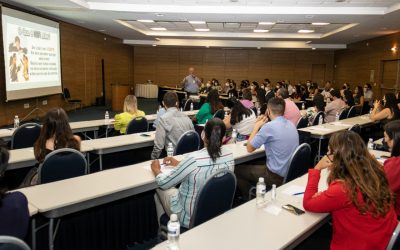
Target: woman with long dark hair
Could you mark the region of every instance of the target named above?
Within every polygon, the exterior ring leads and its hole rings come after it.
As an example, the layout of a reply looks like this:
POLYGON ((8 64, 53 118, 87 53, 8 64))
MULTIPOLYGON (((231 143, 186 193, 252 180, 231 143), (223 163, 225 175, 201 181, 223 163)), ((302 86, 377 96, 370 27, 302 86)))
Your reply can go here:
POLYGON ((328 152, 313 169, 308 170, 308 181, 303 200, 303 205, 306 211, 321 213, 331 213, 333 224, 333 235, 330 247, 332 249, 385 249, 398 222, 393 205, 393 197, 383 169, 379 162, 370 154, 364 142, 357 133, 350 131, 344 131, 332 135, 329 141, 328 152), (327 180, 329 185, 326 191, 319 192, 318 187, 321 171, 326 168, 330 170, 327 180))
POLYGON ((219 97, 219 94, 217 90, 213 89, 208 94, 205 102, 201 107, 196 116, 196 120, 198 124, 205 124, 207 120, 208 120, 212 119, 215 112, 219 110, 224 108, 224 107, 219 97))
POLYGON ((210 175, 216 172, 227 169, 233 171, 234 165, 234 161, 232 153, 226 148, 221 146, 226 130, 225 126, 222 120, 215 118, 210 120, 206 123, 202 137, 204 144, 204 148, 188 155, 180 162, 172 157, 168 157, 163 160, 164 164, 168 163, 169 165, 173 166, 173 170, 168 174, 161 171, 159 160, 154 160, 150 166, 156 178, 156 182, 159 187, 155 196, 157 212, 159 218, 164 212, 168 215, 173 213, 178 214, 182 226, 188 228, 191 216, 193 213, 195 201, 201 189, 210 175), (174 187, 180 183, 179 189, 174 187))
POLYGON ((397 100, 395 94, 391 93, 386 93, 383 98, 382 103, 379 99, 374 102, 374 107, 370 116, 371 120, 376 121, 383 121, 383 123, 386 123, 390 121, 400 119, 400 112, 399 108, 397 104, 397 100))
POLYGON ((384 128, 384 139, 388 146, 391 152, 391 157, 384 162, 384 169, 391 189, 395 195, 396 200, 395 205, 396 212, 398 217, 400 216, 400 120, 395 120, 397 121, 392 121, 386 124, 384 128))
POLYGON ((9 192, 5 189, 5 185, 2 178, 7 167, 9 158, 9 153, 6 148, 2 145, 0 145, 0 235, 4 235, 18 237, 16 238, 24 239, 28 231, 29 219, 29 214, 27 198, 20 192, 9 192))
MULTIPOLYGON (((53 108, 48 112, 44 118, 43 125, 39 137, 34 145, 34 153, 36 160, 40 163, 42 163, 46 156, 48 154, 57 149, 64 148, 71 148, 80 151, 80 145, 81 141, 80 137, 73 134, 68 121, 68 116, 62 108, 53 108)), ((24 180, 21 186, 23 187, 37 184, 37 174, 38 168, 36 167, 29 171, 24 180)))
POLYGON ((224 118, 224 122, 227 129, 231 128, 236 129, 237 133, 237 141, 247 140, 254 127, 256 120, 256 116, 254 112, 250 109, 246 108, 240 101, 235 98, 231 98, 230 100, 232 103, 231 111, 230 115, 229 115, 224 118))

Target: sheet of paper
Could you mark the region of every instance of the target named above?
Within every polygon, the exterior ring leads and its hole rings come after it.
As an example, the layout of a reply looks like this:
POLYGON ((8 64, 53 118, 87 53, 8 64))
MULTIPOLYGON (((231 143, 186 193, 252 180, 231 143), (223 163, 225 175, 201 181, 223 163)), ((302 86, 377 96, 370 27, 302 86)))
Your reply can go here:
MULTIPOLYGON (((291 196, 298 193, 304 193, 305 191, 305 187, 303 186, 296 185, 292 185, 284 189, 281 193, 284 194, 291 196)), ((305 195, 303 194, 300 194, 295 196, 299 197, 303 197, 305 195)))
POLYGON ((321 131, 328 131, 326 132, 331 131, 332 131, 332 129, 321 127, 309 127, 308 129, 312 130, 321 131))
POLYGON ((282 209, 282 208, 277 205, 273 204, 268 204, 263 210, 268 213, 273 215, 277 216, 281 213, 282 209))
MULTIPOLYGON (((159 165, 161 166, 161 172, 164 173, 168 175, 174 168, 175 167, 170 167, 164 164, 159 165)), ((147 166, 141 166, 145 169, 149 171, 152 171, 150 165, 145 165, 147 166)))
POLYGON ((343 126, 347 127, 350 125, 340 122, 334 122, 330 123, 330 124, 338 126, 343 126))

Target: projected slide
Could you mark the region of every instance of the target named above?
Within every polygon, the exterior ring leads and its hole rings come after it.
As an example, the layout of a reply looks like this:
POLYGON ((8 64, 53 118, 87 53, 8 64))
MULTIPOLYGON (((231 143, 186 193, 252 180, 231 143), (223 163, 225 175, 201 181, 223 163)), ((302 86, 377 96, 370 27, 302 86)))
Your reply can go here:
POLYGON ((60 41, 58 23, 46 19, 3 7, 2 12, 3 43, 4 49, 6 89, 7 100, 21 99, 47 95, 61 93, 60 41))

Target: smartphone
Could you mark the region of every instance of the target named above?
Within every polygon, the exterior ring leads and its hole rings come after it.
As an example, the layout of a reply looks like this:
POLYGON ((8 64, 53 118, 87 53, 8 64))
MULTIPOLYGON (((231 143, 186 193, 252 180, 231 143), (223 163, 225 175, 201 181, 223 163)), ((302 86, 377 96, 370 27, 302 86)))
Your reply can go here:
POLYGON ((288 204, 284 205, 283 204, 282 208, 296 215, 300 215, 305 213, 304 211, 292 205, 288 204))
POLYGON ((150 137, 150 135, 146 134, 141 134, 140 136, 146 137, 150 137))

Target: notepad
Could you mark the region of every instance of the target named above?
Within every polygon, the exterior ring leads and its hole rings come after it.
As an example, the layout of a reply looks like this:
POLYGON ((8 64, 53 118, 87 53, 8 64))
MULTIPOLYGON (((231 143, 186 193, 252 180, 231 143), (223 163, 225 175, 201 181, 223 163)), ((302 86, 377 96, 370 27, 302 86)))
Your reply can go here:
MULTIPOLYGON (((166 164, 160 164, 161 168, 161 172, 168 175, 168 174, 172 173, 171 172, 175 167, 164 165, 166 164)), ((145 165, 147 166, 142 166, 143 168, 147 170, 152 171, 151 168, 151 166, 149 165, 145 165)))
POLYGON ((325 132, 332 131, 332 129, 321 127, 310 127, 307 129, 321 131, 327 131, 325 132))

